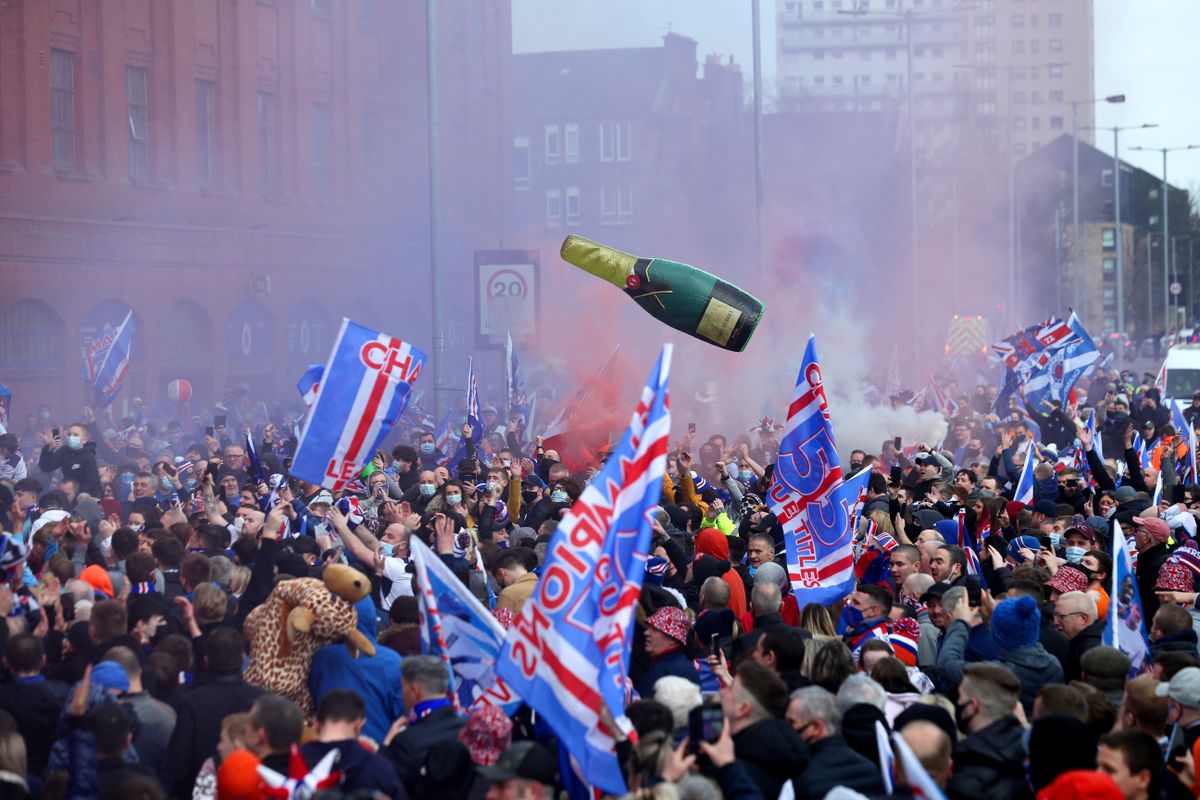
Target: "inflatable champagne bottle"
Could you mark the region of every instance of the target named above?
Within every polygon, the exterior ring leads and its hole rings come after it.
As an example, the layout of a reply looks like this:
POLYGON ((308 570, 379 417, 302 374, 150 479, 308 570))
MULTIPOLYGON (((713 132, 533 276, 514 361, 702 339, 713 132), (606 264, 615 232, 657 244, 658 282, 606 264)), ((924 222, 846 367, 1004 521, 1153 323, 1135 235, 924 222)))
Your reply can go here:
POLYGON ((619 287, 648 313, 673 328, 728 350, 743 351, 762 316, 763 306, 759 300, 738 288, 696 267, 663 259, 640 258, 575 235, 568 235, 562 244, 561 255, 564 260, 619 287))

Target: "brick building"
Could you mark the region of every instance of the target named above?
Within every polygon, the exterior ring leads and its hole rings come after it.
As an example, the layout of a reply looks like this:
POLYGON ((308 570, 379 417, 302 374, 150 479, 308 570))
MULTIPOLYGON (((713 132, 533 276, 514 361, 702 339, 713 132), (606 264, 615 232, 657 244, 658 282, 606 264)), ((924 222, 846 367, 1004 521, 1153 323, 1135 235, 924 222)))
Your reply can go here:
MULTIPOLYGON (((30 0, 0 5, 0 378, 14 391, 14 419, 45 401, 61 416, 75 416, 87 397, 78 372, 80 348, 106 324, 117 325, 131 308, 135 319, 134 365, 116 408, 138 395, 160 403, 172 378, 190 378, 202 404, 237 382, 284 399, 305 364, 324 360, 342 315, 432 348, 427 304, 408 302, 430 291, 425 4, 320 0, 30 0)), ((511 46, 511 17, 507 1, 438 3, 443 258, 449 281, 467 281, 474 247, 493 246, 507 227, 502 208, 510 174, 505 96, 511 46)))

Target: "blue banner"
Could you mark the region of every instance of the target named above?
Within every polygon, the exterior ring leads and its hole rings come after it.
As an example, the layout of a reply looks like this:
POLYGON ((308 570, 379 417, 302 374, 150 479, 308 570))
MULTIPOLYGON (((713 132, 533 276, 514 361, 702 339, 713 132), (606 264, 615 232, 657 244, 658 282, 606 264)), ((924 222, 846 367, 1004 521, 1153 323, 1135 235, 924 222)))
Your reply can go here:
POLYGON ((417 538, 411 540, 412 559, 417 572, 419 590, 417 596, 421 611, 421 637, 423 653, 440 657, 448 668, 451 678, 451 692, 459 709, 466 711, 487 704, 499 706, 512 715, 522 703, 496 674, 496 663, 505 638, 505 630, 433 551, 417 538))
POLYGON ((114 330, 109 325, 84 349, 81 374, 84 381, 92 384, 94 392, 94 405, 99 408, 107 407, 115 399, 128 375, 131 360, 132 328, 132 311, 129 311, 120 326, 114 330))
POLYGON ((324 368, 320 365, 310 365, 306 370, 297 383, 297 389, 306 405, 310 407, 315 402, 324 371, 324 368))
POLYGON ((1149 643, 1146 636, 1144 615, 1128 543, 1119 523, 1114 522, 1112 556, 1113 566, 1107 624, 1104 629, 1103 644, 1118 648, 1131 659, 1131 675, 1137 675, 1150 660, 1149 643))
POLYGON ((603 702, 617 719, 623 719, 635 605, 640 595, 651 537, 650 513, 660 502, 670 431, 668 388, 671 346, 665 344, 619 445, 559 524, 551 540, 536 589, 509 631, 497 673, 547 722, 580 765, 583 777, 590 785, 617 796, 627 792, 611 733, 600 725, 599 709, 603 702))
POLYGON ((1031 440, 1026 447, 1026 455, 1014 493, 1014 500, 1029 506, 1033 504, 1036 481, 1034 470, 1037 461, 1035 443, 1031 440))
POLYGON ((426 358, 424 353, 410 344, 344 319, 324 372, 324 381, 306 420, 293 460, 291 475, 337 492, 356 478, 407 405, 412 386, 422 371, 426 358))
POLYGON ((844 598, 854 587, 852 540, 856 507, 866 486, 870 471, 866 468, 849 480, 843 479, 815 346, 815 337, 810 337, 788 413, 769 497, 770 506, 784 529, 789 577, 800 607, 810 603, 828 604, 844 598))
MULTIPOLYGON (((469 439, 476 449, 476 457, 488 467, 491 459, 485 456, 484 450, 481 446, 484 432, 481 420, 476 379, 473 370, 473 360, 469 360, 467 388, 467 412, 466 423, 470 425, 471 433, 469 439)), ((455 470, 460 462, 466 458, 468 438, 460 436, 457 446, 448 463, 450 469, 455 470)))

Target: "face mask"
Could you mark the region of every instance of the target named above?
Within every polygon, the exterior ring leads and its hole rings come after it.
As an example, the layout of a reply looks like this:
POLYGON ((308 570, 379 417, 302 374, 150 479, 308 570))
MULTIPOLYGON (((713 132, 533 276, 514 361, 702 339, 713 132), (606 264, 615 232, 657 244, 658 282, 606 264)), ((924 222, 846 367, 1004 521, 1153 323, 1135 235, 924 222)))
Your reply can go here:
POLYGON ((73 450, 77 450, 81 448, 83 444, 82 437, 74 434, 70 434, 65 437, 65 442, 68 448, 73 450))
POLYGON ((1048 536, 1050 543, 1052 549, 1058 550, 1063 536, 1059 533, 1049 533, 1048 536))
POLYGON ((452 506, 457 505, 461 502, 462 498, 460 494, 447 494, 445 497, 447 504, 452 506))
POLYGON ((839 635, 844 635, 847 631, 851 630, 864 621, 863 611, 853 606, 847 604, 843 609, 839 619, 837 631, 839 635))
POLYGON ((956 724, 959 730, 964 734, 968 734, 970 718, 965 716, 964 709, 965 704, 956 704, 955 714, 956 724))
POLYGON ((386 542, 380 542, 380 546, 382 551, 384 555, 389 557, 393 556, 394 550, 394 545, 386 542))
POLYGON ((1068 562, 1073 565, 1079 564, 1083 556, 1086 554, 1087 550, 1081 547, 1068 546, 1065 551, 1065 556, 1068 562))
POLYGON ((507 540, 497 542, 497 546, 501 549, 508 549, 510 546, 510 542, 507 540))
POLYGON ((133 532, 138 533, 143 532, 145 525, 140 523, 138 524, 131 524, 127 525, 133 532))
POLYGON ((501 461, 502 465, 503 466, 507 468, 507 467, 511 467, 512 463, 510 459, 505 459, 501 461))
POLYGON ((169 477, 164 476, 160 478, 160 483, 161 487, 165 490, 169 490, 173 488, 173 485, 169 477))
POLYGON ((498 484, 492 481, 488 481, 486 485, 489 492, 494 492, 496 489, 498 484))
POLYGON ((183 487, 189 491, 195 490, 194 489, 197 484, 197 480, 193 479, 183 481, 183 487))
POLYGON ((1086 567, 1079 563, 1074 565, 1076 569, 1085 574, 1089 582, 1093 579, 1097 571, 1086 567))
POLYGON ((555 489, 550 496, 551 503, 561 504, 567 502, 569 496, 566 491, 559 489, 555 489))
POLYGON ((435 450, 435 446, 433 442, 424 442, 420 444, 420 449, 422 453, 427 454, 432 454, 435 450))
POLYGON ((233 525, 233 528, 236 534, 240 535, 244 527, 245 518, 240 516, 235 518, 233 525))
POLYGON ((537 493, 530 491, 522 492, 522 500, 525 505, 531 505, 536 501, 537 497, 537 493))
POLYGON ((122 483, 131 484, 134 479, 134 474, 129 472, 125 472, 120 474, 120 480, 122 483))
POLYGON ((430 497, 434 495, 436 491, 436 486, 432 484, 423 484, 425 483, 419 485, 419 492, 421 496, 430 497))

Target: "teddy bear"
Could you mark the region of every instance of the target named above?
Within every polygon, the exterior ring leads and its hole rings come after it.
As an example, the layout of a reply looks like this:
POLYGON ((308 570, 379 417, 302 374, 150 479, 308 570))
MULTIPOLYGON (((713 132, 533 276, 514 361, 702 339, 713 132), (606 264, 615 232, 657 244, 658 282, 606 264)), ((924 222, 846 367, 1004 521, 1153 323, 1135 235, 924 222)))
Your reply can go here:
POLYGON ((299 578, 280 582, 265 602, 249 613, 244 624, 244 634, 250 646, 250 659, 243 676, 247 682, 294 701, 308 720, 314 715, 314 702, 309 690, 309 675, 313 656, 320 647, 343 638, 351 654, 374 656, 376 647, 357 629, 356 603, 368 595, 371 583, 362 573, 346 565, 332 564, 326 567, 321 578, 299 578))

